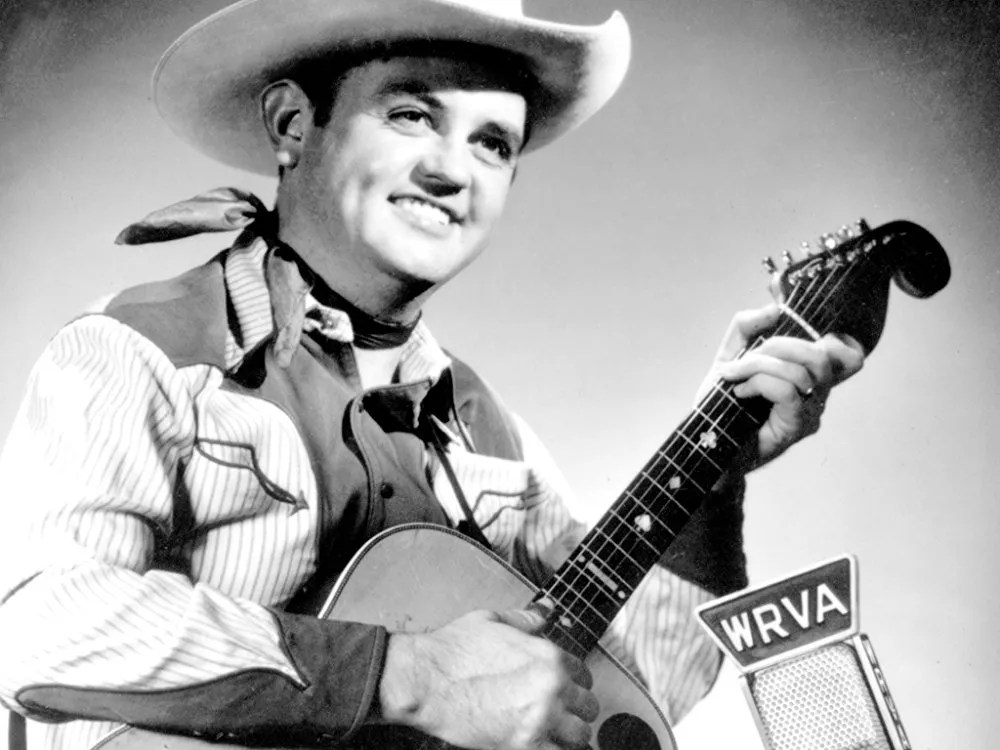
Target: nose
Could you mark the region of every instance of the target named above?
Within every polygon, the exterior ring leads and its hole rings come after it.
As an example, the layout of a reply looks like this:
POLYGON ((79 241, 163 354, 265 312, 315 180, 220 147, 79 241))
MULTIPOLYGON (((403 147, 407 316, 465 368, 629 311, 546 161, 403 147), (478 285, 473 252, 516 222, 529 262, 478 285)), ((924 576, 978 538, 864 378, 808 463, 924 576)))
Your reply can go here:
POLYGON ((471 180, 471 153, 461 139, 449 137, 440 137, 429 144, 416 167, 415 176, 418 183, 431 195, 448 195, 457 193, 468 187, 471 180))

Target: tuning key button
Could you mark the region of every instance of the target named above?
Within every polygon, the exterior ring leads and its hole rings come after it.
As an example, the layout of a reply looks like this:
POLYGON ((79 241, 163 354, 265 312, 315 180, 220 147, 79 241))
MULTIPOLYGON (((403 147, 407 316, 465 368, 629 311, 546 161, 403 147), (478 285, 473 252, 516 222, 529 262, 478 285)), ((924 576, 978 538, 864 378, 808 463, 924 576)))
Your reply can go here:
POLYGON ((860 218, 855 224, 855 229, 859 236, 870 231, 870 227, 864 218, 860 218))
POLYGON ((769 257, 762 258, 762 265, 765 271, 770 274, 773 274, 777 272, 777 267, 773 259, 769 257))
POLYGON ((804 241, 800 244, 800 249, 803 253, 807 257, 813 254, 813 251, 811 247, 808 242, 804 241))
POLYGON ((825 233, 819 239, 819 244, 822 250, 832 250, 837 247, 838 243, 834 235, 830 233, 825 233))

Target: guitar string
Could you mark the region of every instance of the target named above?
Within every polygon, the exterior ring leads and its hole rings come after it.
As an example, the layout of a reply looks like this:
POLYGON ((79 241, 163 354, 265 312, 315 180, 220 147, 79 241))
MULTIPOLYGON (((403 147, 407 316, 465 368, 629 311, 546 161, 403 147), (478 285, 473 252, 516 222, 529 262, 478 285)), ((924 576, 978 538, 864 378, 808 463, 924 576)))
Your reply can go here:
MULTIPOLYGON (((809 306, 818 307, 820 315, 823 311, 830 312, 829 300, 835 296, 837 291, 848 281, 850 276, 857 275, 863 269, 859 268, 873 255, 869 252, 860 252, 860 257, 848 265, 844 273, 837 275, 832 289, 828 290, 823 289, 831 279, 831 274, 820 272, 805 285, 795 287, 786 304, 792 306, 796 296, 807 295, 807 304, 802 313, 808 320, 814 313, 809 311, 809 306), (819 290, 812 289, 818 282, 819 290), (820 293, 827 291, 825 297, 820 293)), ((719 418, 732 414, 732 421, 740 416, 739 412, 729 407, 724 408, 721 415, 713 415, 714 409, 718 406, 725 406, 727 400, 734 404, 738 404, 726 391, 720 383, 716 383, 703 403, 709 406, 708 410, 697 407, 685 422, 690 423, 700 416, 719 429, 731 443, 735 443, 719 418), (722 394, 725 398, 712 401, 710 397, 714 392, 722 394)), ((594 577, 585 575, 585 567, 580 566, 578 560, 570 567, 560 571, 556 578, 562 583, 570 587, 570 592, 574 593, 574 598, 580 601, 591 610, 597 613, 600 621, 606 624, 609 619, 592 605, 591 601, 584 596, 584 590, 579 587, 579 579, 583 577, 592 582, 594 577), (565 574, 569 572, 574 572, 575 576, 572 582, 567 580, 565 574)), ((635 559, 607 534, 600 534, 599 527, 614 519, 618 526, 631 530, 631 526, 624 522, 618 509, 620 503, 616 503, 601 521, 595 528, 600 535, 601 548, 590 556, 599 560, 603 558, 601 554, 609 541, 629 560, 641 570, 646 570, 647 566, 639 564, 635 559)), ((660 522, 655 513, 647 506, 648 496, 644 495, 640 497, 627 491, 623 500, 631 499, 646 511, 652 522, 660 522)), ((685 435, 681 435, 693 450, 688 457, 694 456, 699 463, 707 459, 717 471, 721 468, 685 435)), ((669 503, 673 499, 645 468, 641 474, 651 481, 659 490, 655 495, 655 499, 666 498, 669 503)), ((621 606, 621 600, 616 600, 614 595, 610 594, 604 586, 595 583, 594 590, 617 607, 621 606)), ((634 553, 637 541, 657 549, 642 536, 630 533, 633 542, 631 551, 634 553)), ((665 528, 672 539, 677 534, 665 523, 659 523, 665 528)), ((596 636, 584 622, 579 622, 592 636, 596 636)), ((753 348, 767 339, 760 337, 754 343, 753 348)), ((789 316, 799 329, 803 328, 794 317, 789 316)), ((551 596, 555 600, 562 604, 564 597, 551 596)), ((836 319, 842 310, 833 312, 832 319, 836 319)), ((613 576, 623 583, 626 581, 616 574, 613 576)), ((771 336, 785 334, 776 330, 771 336)), ((689 514, 686 508, 680 506, 687 516, 689 514)), ((600 565, 606 569, 614 567, 610 565, 600 565)), ((826 324, 816 324, 822 330, 826 324)), ((626 584, 625 589, 633 589, 631 585, 626 584)), ((666 452, 662 447, 658 453, 662 454, 666 452)), ((683 427, 677 431, 678 435, 683 431, 683 427)), ((605 577, 612 578, 605 572, 605 577)))
MULTIPOLYGON (((646 572, 649 566, 638 563, 614 538, 614 533, 607 534, 609 522, 613 519, 620 528, 627 528, 631 532, 631 527, 624 522, 618 509, 619 503, 615 505, 597 529, 600 545, 593 557, 607 557, 611 563, 612 556, 607 549, 609 542, 637 567, 638 572, 646 572)), ((712 408, 702 407, 686 421, 691 422, 700 416, 727 434, 727 438, 736 448, 736 444, 728 434, 728 424, 724 425, 720 417, 733 412, 732 406, 742 406, 717 385, 712 387, 719 393, 724 394, 724 398, 704 401, 712 408), (726 406, 727 400, 731 406, 724 408, 721 415, 715 412, 718 405, 726 406)), ((561 582, 568 586, 575 599, 580 600, 587 604, 586 589, 579 586, 579 579, 586 576, 584 570, 579 567, 579 562, 584 556, 578 554, 575 568, 564 568, 560 576, 561 582), (574 581, 567 580, 566 573, 574 573, 574 581)), ((659 520, 647 503, 649 494, 637 495, 634 489, 626 492, 626 499, 630 499, 648 513, 652 519, 659 520)), ((649 470, 645 469, 640 474, 656 484, 659 491, 654 494, 656 499, 672 500, 671 494, 652 476, 649 470)), ((689 450, 688 461, 693 455, 697 459, 704 459, 705 455, 693 441, 685 435, 681 435, 689 450)), ((631 533, 630 538, 633 542, 631 550, 634 554, 636 543, 647 545, 659 557, 661 553, 659 548, 651 544, 642 536, 631 533)), ((594 589, 616 607, 621 607, 621 599, 616 600, 602 585, 595 585, 594 589)), ((667 455, 671 452, 662 449, 657 453, 672 464, 672 468, 686 475, 685 469, 667 455)), ((671 539, 677 535, 666 523, 661 523, 671 539)), ((553 598, 565 602, 565 597, 552 590, 553 598)), ((710 460, 717 472, 722 468, 710 460)), ((606 616, 601 618, 606 627, 608 620, 606 616)), ((688 515, 687 509, 680 505, 681 509, 688 515)), ((624 588, 633 589, 633 585, 629 584, 624 588)), ((689 476, 689 481, 696 484, 689 476)), ((587 577, 588 582, 594 579, 587 577)), ((623 580, 618 576, 619 581, 623 580)))
MULTIPOLYGON (((600 559, 605 556, 610 562, 614 555, 606 549, 609 543, 622 553, 624 557, 633 563, 640 572, 648 571, 648 565, 640 563, 616 541, 613 534, 606 533, 607 529, 603 529, 613 517, 619 527, 631 529, 629 525, 623 521, 617 510, 620 503, 616 503, 599 525, 595 527, 600 545, 592 556, 600 559)), ((593 581, 578 564, 583 555, 578 555, 569 568, 564 566, 556 577, 557 581, 566 585, 576 601, 581 601, 592 610, 593 608, 585 595, 586 590, 579 585, 579 578, 586 578, 587 582, 593 581), (574 581, 569 581, 566 577, 566 573, 574 573, 574 581)), ((742 409, 740 404, 716 384, 713 389, 726 397, 713 401, 706 399, 702 404, 711 404, 711 409, 701 408, 687 420, 688 424, 699 417, 706 419, 724 431, 719 415, 713 413, 715 405, 724 405, 727 401, 732 405, 742 409)), ((647 505, 648 495, 640 496, 636 495, 634 490, 626 491, 624 499, 629 499, 648 512, 652 519, 659 520, 653 512, 652 508, 647 505)), ((699 461, 707 458, 704 453, 687 435, 680 435, 690 449, 687 460, 693 456, 699 461)), ((659 558, 661 553, 659 548, 651 544, 642 536, 631 533, 629 537, 633 543, 630 551, 634 554, 637 543, 650 547, 659 558)), ((609 593, 603 586, 595 584, 594 589, 618 609, 624 601, 609 593)), ((566 597, 557 593, 554 585, 547 586, 549 595, 566 609, 566 597)), ((662 449, 657 453, 671 463, 673 468, 687 476, 687 472, 667 455, 670 451, 662 449)), ((665 492, 662 485, 658 485, 660 491, 655 493, 655 499, 665 499, 672 501, 671 493, 665 492)), ((666 529, 672 540, 677 535, 666 523, 659 524, 666 529)), ((602 625, 605 629, 609 621, 603 612, 598 612, 602 625)), ((634 584, 628 583, 625 587, 629 595, 634 589, 634 584)), ((640 473, 655 482, 649 472, 645 469, 640 473)), ((722 411, 722 416, 734 412, 731 407, 722 411)), ((678 504, 686 516, 690 514, 683 505, 678 504)), ((587 623, 580 622, 584 628, 593 634, 587 623)), ((722 468, 710 460, 717 472, 722 468)), ((727 434, 727 438, 735 447, 736 443, 727 434)), ((622 582, 621 576, 615 576, 622 582)), ((686 477, 692 482, 692 478, 686 477)))
MULTIPOLYGON (((598 559, 607 558, 610 563, 606 567, 613 567, 613 551, 609 552, 606 547, 610 544, 622 553, 624 557, 633 563, 638 571, 644 574, 650 566, 640 563, 616 541, 614 533, 607 534, 609 522, 613 519, 620 528, 628 528, 631 532, 631 527, 624 522, 617 510, 620 503, 616 503, 596 529, 600 546, 594 551, 592 545, 587 546, 595 553, 590 556, 598 559)), ((578 564, 584 555, 579 553, 571 563, 571 567, 563 567, 556 577, 558 581, 569 587, 569 592, 576 601, 582 601, 585 605, 589 605, 585 589, 579 585, 580 578, 586 578, 588 583, 593 581, 593 576, 587 576, 584 569, 578 564), (572 581, 567 579, 568 572, 575 574, 572 581)), ((619 576, 615 576, 625 584, 626 595, 617 599, 603 586, 595 583, 593 587, 605 600, 613 605, 617 610, 628 597, 639 581, 634 584, 626 582, 619 576)), ((648 512, 652 519, 659 521, 651 508, 644 504, 648 497, 637 496, 634 491, 626 492, 626 499, 630 499, 648 512)), ((629 535, 633 543, 631 552, 635 553, 636 542, 646 545, 659 557, 662 553, 659 548, 650 544, 644 537, 633 534, 629 535)), ((565 608, 567 604, 565 595, 560 595, 553 584, 547 587, 550 596, 565 608)), ((699 410, 702 416, 707 418, 722 429, 720 417, 703 408, 699 410)), ((695 443, 686 437, 685 441, 691 450, 688 456, 704 457, 695 443)), ((723 404, 728 400, 732 405, 741 406, 738 402, 726 393, 724 399, 717 399, 715 403, 723 404)), ((666 455, 667 451, 660 449, 661 456, 671 462, 678 471, 685 473, 683 467, 679 466, 666 455)), ((673 500, 661 485, 655 499, 665 498, 673 500)), ((603 629, 607 627, 610 619, 602 612, 598 612, 603 629)), ((672 539, 676 534, 667 524, 661 523, 672 539)), ((647 478, 651 475, 644 468, 643 473, 647 478)), ((586 623, 581 623, 588 631, 592 632, 586 623)), ((679 505, 687 516, 687 511, 683 506, 679 505)), ((715 385, 715 390, 725 393, 715 385)), ((614 593, 620 594, 620 590, 614 593)))

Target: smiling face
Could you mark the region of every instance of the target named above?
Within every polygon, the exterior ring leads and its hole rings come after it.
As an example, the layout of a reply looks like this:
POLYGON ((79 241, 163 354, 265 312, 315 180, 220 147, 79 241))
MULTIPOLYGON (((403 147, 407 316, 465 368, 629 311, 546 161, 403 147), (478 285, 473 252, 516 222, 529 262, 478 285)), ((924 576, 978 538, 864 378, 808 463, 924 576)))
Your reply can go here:
POLYGON ((340 82, 329 121, 323 126, 302 122, 301 148, 291 168, 285 170, 278 193, 282 239, 295 248, 330 286, 374 314, 385 312, 369 308, 405 304, 405 299, 421 298, 469 264, 484 249, 505 204, 519 152, 525 136, 526 102, 507 75, 480 61, 430 57, 399 57, 369 62, 350 70, 340 82))

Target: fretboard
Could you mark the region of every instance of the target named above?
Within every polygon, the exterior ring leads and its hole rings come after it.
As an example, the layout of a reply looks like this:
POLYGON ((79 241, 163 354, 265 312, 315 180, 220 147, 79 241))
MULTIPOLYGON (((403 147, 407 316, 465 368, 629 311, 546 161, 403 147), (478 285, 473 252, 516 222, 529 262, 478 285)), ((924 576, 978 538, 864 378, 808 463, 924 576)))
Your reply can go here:
MULTIPOLYGON (((771 403, 761 398, 738 399, 731 384, 720 380, 662 445, 573 552, 541 589, 535 600, 548 614, 542 634, 565 650, 582 657, 589 653, 645 576, 661 558, 689 520, 756 435, 770 413, 771 403)), ((772 335, 814 339, 832 331, 844 322, 845 314, 876 309, 869 291, 879 288, 886 290, 893 269, 884 258, 871 252, 883 240, 866 235, 801 263, 787 280, 791 292, 782 307, 784 313, 772 332, 751 342, 738 357, 757 348, 772 335)), ((880 314, 866 321, 867 328, 875 333, 867 348, 875 344, 884 314, 884 301, 880 314)))
MULTIPOLYGON (((740 399, 733 395, 733 385, 719 380, 679 427, 665 441, 568 558, 543 587, 535 601, 550 613, 542 634, 567 651, 582 657, 591 651, 648 571, 657 563, 697 509, 734 463, 743 449, 766 421, 772 404, 760 398, 740 399)), ((807 338, 810 334, 795 320, 786 316, 772 334, 807 338)), ((766 339, 758 338, 747 350, 755 348, 766 339)))

